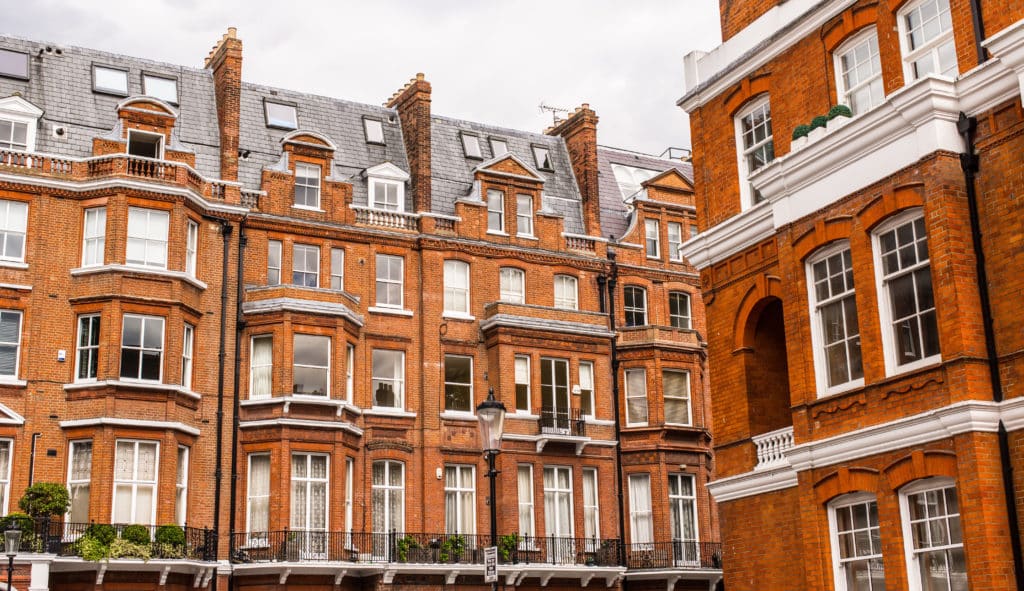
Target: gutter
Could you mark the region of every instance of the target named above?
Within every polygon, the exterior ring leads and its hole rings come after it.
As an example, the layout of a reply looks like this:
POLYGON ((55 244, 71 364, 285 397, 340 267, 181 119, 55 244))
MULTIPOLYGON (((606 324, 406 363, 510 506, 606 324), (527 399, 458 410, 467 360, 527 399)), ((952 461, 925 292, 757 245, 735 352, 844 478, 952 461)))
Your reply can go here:
MULTIPOLYGON (((972 237, 972 244, 976 260, 976 273, 985 341, 987 362, 993 393, 993 400, 998 403, 1004 401, 1004 391, 999 369, 999 362, 994 330, 994 325, 980 221, 976 187, 976 174, 979 170, 979 158, 976 152, 975 140, 977 127, 977 118, 968 116, 961 111, 957 125, 958 131, 964 140, 966 151, 959 156, 964 177, 972 237)), ((1024 564, 1014 482, 1014 473, 1010 458, 1010 444, 1005 424, 1001 418, 998 427, 998 437, 1003 490, 1007 507, 1008 529, 1012 551, 1015 583, 1018 590, 1024 589, 1024 564)), ((972 0, 972 14, 974 5, 977 0, 972 0)), ((984 54, 979 54, 980 60, 984 54)))
POLYGON ((234 366, 232 420, 231 463, 229 530, 230 541, 229 548, 229 560, 233 551, 234 539, 233 534, 236 528, 236 511, 238 480, 238 444, 239 422, 240 390, 239 378, 241 371, 241 350, 242 336, 246 324, 243 313, 244 279, 244 254, 247 243, 247 236, 245 230, 247 215, 239 221, 239 241, 236 274, 237 278, 236 295, 236 329, 234 349, 234 366))
MULTIPOLYGON (((221 218, 209 218, 221 224, 221 230, 223 241, 222 262, 220 326, 218 356, 218 384, 217 388, 218 400, 216 418, 217 431, 215 452, 216 456, 214 477, 215 475, 213 534, 215 548, 219 551, 221 494, 222 490, 223 408, 225 372, 227 314, 229 269, 228 260, 230 250, 233 227, 228 220, 221 218)), ((212 579, 212 590, 216 591, 216 578, 212 579)))

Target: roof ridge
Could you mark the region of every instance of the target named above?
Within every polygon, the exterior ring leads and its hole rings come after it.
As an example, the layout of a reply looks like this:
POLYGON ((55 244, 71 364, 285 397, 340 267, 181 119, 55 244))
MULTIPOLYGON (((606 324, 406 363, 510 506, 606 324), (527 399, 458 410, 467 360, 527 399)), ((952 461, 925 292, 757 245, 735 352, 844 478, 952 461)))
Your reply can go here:
POLYGON ((449 122, 470 124, 489 128, 500 131, 508 131, 528 135, 546 138, 553 140, 558 140, 562 138, 548 135, 541 132, 535 132, 508 127, 451 116, 436 114, 432 114, 431 118, 449 122))
POLYGON ((51 45, 62 50, 73 49, 105 56, 115 57, 140 63, 144 63, 153 66, 160 66, 191 71, 195 73, 207 73, 212 75, 212 70, 206 68, 177 64, 170 62, 141 57, 88 47, 45 40, 35 39, 19 35, 8 33, 0 33, 0 39, 11 39, 20 41, 45 45, 51 45))
POLYGON ((278 86, 272 86, 260 83, 242 80, 242 85, 243 89, 247 87, 251 90, 258 89, 272 91, 282 91, 291 95, 308 98, 327 100, 362 107, 368 107, 378 111, 393 113, 397 113, 397 109, 376 104, 370 103, 365 103, 348 99, 340 98, 327 95, 295 90, 278 86))

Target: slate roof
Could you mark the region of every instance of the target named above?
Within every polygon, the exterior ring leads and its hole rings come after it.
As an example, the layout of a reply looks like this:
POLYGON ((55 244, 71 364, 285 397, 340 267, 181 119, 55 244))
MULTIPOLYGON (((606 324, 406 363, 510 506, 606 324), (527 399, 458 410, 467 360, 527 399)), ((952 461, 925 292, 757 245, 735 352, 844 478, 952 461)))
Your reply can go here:
POLYGON ((0 47, 30 54, 30 81, 0 77, 0 98, 18 92, 26 100, 43 109, 43 123, 37 131, 36 151, 78 157, 92 156, 92 137, 106 135, 117 123, 116 106, 124 97, 92 92, 92 67, 94 63, 128 70, 129 95, 142 95, 142 72, 178 78, 179 114, 175 132, 178 142, 196 154, 196 169, 206 177, 219 178, 219 136, 213 80, 211 71, 48 42, 33 41, 11 36, 0 36, 0 47), (68 131, 60 139, 50 134, 51 124, 64 126, 68 131), (61 50, 61 54, 46 51, 47 47, 61 50))
MULTIPOLYGON (((367 181, 357 174, 365 169, 388 161, 405 171, 409 171, 397 110, 393 109, 242 82, 239 149, 251 151, 248 159, 239 161, 239 179, 246 187, 259 188, 262 168, 278 163, 282 152, 281 138, 292 131, 267 127, 264 112, 264 99, 296 105, 298 129, 319 132, 337 145, 334 155, 334 174, 353 183, 353 204, 366 205, 368 200, 367 181), (370 144, 366 142, 363 124, 363 117, 379 119, 383 124, 385 145, 370 144)), ((413 211, 411 194, 406 190, 406 211, 413 211)))
POLYGON ((544 207, 563 216, 565 232, 584 234, 581 198, 565 144, 562 138, 434 115, 432 119, 432 208, 435 213, 453 215, 455 200, 467 197, 473 185, 473 169, 482 162, 494 157, 488 138, 505 139, 509 152, 533 166, 535 162, 531 145, 541 145, 548 148, 554 171, 538 171, 545 180, 543 187, 544 207), (479 137, 482 160, 466 158, 461 141, 460 131, 476 133, 479 137))
POLYGON ((606 237, 612 235, 620 239, 628 229, 631 222, 630 217, 632 209, 622 202, 624 198, 612 170, 612 164, 619 164, 663 172, 676 167, 688 180, 693 181, 692 164, 678 160, 672 160, 599 145, 598 152, 599 195, 600 207, 600 221, 602 232, 606 237))

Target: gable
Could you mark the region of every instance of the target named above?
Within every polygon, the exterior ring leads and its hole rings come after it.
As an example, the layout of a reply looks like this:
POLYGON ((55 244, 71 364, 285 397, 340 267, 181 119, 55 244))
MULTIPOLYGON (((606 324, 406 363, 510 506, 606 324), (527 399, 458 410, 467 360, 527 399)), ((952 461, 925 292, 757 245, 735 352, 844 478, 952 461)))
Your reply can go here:
POLYGON ((501 176, 511 176, 543 183, 545 179, 533 168, 511 153, 507 153, 503 155, 481 164, 474 169, 475 173, 494 174, 501 176))
POLYGON ((642 183, 645 188, 653 187, 679 190, 689 192, 695 191, 693 185, 679 170, 672 168, 642 183))
POLYGON ((31 118, 38 118, 43 114, 43 110, 20 96, 14 95, 0 99, 0 113, 7 115, 31 118))

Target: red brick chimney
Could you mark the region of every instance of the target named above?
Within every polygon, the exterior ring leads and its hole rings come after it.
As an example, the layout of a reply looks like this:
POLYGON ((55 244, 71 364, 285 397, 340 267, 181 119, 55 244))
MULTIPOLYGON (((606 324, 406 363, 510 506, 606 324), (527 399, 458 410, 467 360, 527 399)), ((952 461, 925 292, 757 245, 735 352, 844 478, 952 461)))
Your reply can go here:
POLYGON ((238 163, 242 53, 242 41, 236 37, 236 28, 230 26, 228 30, 213 48, 206 59, 203 67, 213 70, 213 74, 220 135, 220 158, 221 180, 238 181, 238 163))
POLYGON ((401 123, 410 170, 411 188, 414 198, 414 208, 416 212, 431 210, 431 84, 425 80, 423 72, 418 74, 386 102, 384 106, 397 109, 401 123))
POLYGON ((580 107, 570 114, 568 118, 545 130, 546 135, 561 136, 565 140, 573 168, 583 201, 584 223, 588 235, 601 236, 597 147, 597 129, 598 117, 586 102, 580 107))

